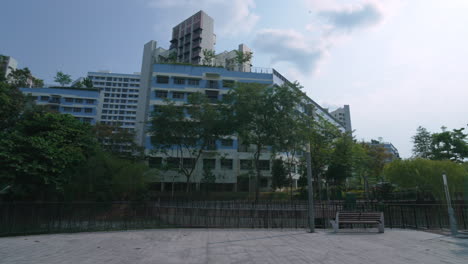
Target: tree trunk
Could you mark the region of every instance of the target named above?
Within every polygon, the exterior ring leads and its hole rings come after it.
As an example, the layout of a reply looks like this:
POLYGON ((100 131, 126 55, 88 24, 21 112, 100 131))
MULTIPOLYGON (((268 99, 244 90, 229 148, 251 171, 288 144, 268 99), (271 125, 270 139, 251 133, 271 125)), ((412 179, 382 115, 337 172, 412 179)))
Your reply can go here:
POLYGON ((256 177, 255 182, 255 201, 257 202, 259 199, 259 188, 260 174, 259 161, 261 150, 261 145, 257 145, 257 150, 254 156, 255 162, 256 177))

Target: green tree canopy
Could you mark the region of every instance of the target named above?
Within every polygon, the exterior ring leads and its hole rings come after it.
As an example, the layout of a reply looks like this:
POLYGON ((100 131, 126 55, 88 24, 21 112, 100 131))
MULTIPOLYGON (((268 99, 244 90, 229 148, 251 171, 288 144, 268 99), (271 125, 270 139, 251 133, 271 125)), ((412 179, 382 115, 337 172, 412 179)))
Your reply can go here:
POLYGON ((67 85, 72 82, 71 75, 66 74, 61 71, 58 71, 55 76, 54 81, 58 83, 63 87, 63 86, 67 85))
POLYGON ((156 150, 179 160, 179 165, 175 168, 171 168, 186 176, 187 191, 189 191, 190 181, 198 161, 203 154, 214 146, 216 140, 232 134, 232 127, 229 122, 229 117, 230 113, 227 107, 219 102, 213 102, 201 93, 194 93, 189 96, 187 103, 183 105, 177 105, 173 102, 167 101, 165 105, 158 105, 153 113, 151 124, 150 132, 152 136, 151 141, 156 150))
POLYGON ((33 80, 32 74, 31 74, 30 70, 26 67, 22 69, 12 69, 7 78, 9 83, 15 87, 17 88, 28 87, 30 87, 29 86, 28 82, 33 80))
POLYGON ((405 189, 415 189, 427 192, 433 195, 436 200, 444 200, 444 190, 442 176, 444 172, 447 176, 449 187, 449 189, 452 195, 464 193, 464 184, 468 179, 468 172, 462 165, 446 160, 442 161, 417 158, 418 159, 400 160, 396 160, 386 165, 383 172, 385 179, 395 184, 399 187, 405 189))
POLYGON ((288 183, 288 177, 287 179, 288 174, 284 165, 284 161, 281 159, 275 159, 274 161, 273 159, 272 172, 272 189, 274 190, 279 189, 285 187, 288 183))
POLYGON ((0 185, 11 185, 12 196, 20 199, 29 198, 44 199, 49 196, 61 195, 65 186, 70 180, 66 172, 86 160, 93 150, 94 142, 89 125, 80 122, 70 115, 65 115, 48 112, 38 108, 24 113, 21 118, 16 122, 15 129, 9 132, 3 132, 0 136, 0 179, 0 185))
POLYGON ((431 154, 431 148, 432 138, 431 134, 427 131, 427 129, 421 126, 420 125, 417 129, 417 134, 412 137, 413 143, 413 155, 414 157, 425 158, 430 158, 431 154))

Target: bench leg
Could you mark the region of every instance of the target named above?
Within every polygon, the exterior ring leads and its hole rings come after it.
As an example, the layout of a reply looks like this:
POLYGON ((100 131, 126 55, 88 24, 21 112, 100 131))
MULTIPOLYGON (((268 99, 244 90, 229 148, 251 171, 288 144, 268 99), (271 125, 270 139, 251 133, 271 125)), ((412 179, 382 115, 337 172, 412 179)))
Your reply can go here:
POLYGON ((381 222, 378 226, 379 233, 384 233, 384 224, 382 223, 381 222))
POLYGON ((330 222, 333 228, 335 234, 336 233, 337 233, 339 227, 338 227, 339 225, 336 221, 332 220, 330 220, 330 222))

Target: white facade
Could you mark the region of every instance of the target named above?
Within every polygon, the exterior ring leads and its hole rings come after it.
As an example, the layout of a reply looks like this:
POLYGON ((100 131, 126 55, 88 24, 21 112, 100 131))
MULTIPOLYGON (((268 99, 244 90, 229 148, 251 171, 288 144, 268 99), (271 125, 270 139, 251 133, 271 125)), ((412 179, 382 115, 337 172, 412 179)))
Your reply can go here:
POLYGON ((350 109, 349 105, 344 105, 344 107, 341 107, 329 113, 342 124, 345 128, 347 132, 352 132, 351 120, 350 113, 350 109))
POLYGON ((12 70, 16 70, 18 65, 17 61, 12 57, 10 56, 6 56, 0 55, 0 68, 4 73, 4 77, 7 78, 7 77, 11 72, 12 70))
MULTIPOLYGON (((246 72, 250 72, 252 67, 251 62, 251 58, 250 60, 240 64, 236 61, 236 57, 237 55, 236 50, 233 50, 229 52, 225 51, 216 55, 216 56, 213 63, 214 66, 220 66, 224 67, 229 70, 239 71, 246 72)), ((244 44, 240 44, 237 51, 240 52, 244 54, 251 53, 251 49, 246 45, 244 44)))
POLYGON ((88 72, 88 76, 93 82, 93 87, 100 89, 100 96, 99 105, 100 113, 98 113, 97 119, 100 123, 118 126, 125 129, 134 130, 136 127, 136 120, 139 97, 140 83, 140 76, 133 74, 122 74, 106 72, 88 72))

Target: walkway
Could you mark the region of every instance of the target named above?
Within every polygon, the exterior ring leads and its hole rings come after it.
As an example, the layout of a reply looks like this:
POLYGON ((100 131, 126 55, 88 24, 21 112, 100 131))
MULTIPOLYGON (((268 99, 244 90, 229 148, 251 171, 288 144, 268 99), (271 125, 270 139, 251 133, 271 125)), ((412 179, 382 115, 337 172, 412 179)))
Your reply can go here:
POLYGON ((425 263, 468 263, 468 239, 457 239, 421 231, 399 230, 388 230, 383 234, 370 232, 361 233, 353 232, 334 234, 322 230, 312 235, 301 230, 266 230, 238 229, 234 230, 212 229, 161 229, 153 230, 46 235, 0 238, 0 263, 35 263, 59 264, 70 263, 118 263, 123 264, 152 263, 246 263, 344 263, 352 264, 381 263, 425 263))

